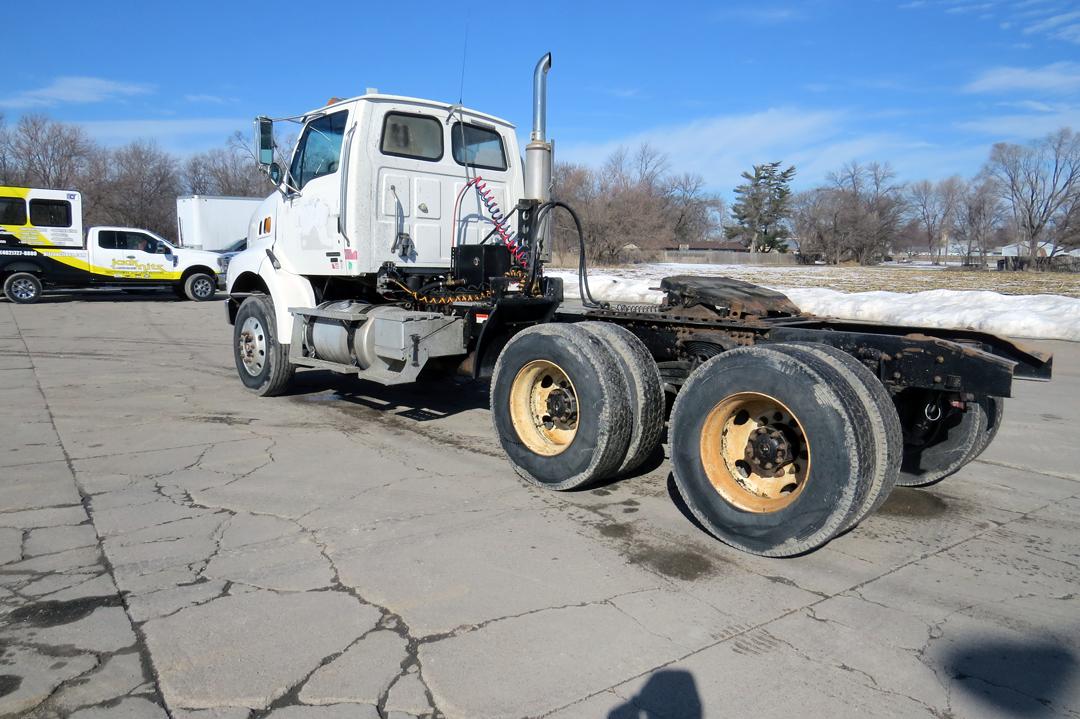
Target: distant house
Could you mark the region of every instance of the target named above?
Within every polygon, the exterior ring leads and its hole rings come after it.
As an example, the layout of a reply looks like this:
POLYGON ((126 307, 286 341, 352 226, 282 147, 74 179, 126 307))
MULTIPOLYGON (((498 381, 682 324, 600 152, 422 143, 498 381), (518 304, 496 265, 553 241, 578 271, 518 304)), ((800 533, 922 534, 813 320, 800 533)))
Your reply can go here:
MULTIPOLYGON (((1030 257, 1029 245, 1025 243, 1012 243, 995 249, 991 251, 991 255, 1006 257, 1030 257)), ((1069 250, 1056 249, 1054 244, 1050 242, 1044 242, 1039 244, 1038 257, 1059 256, 1065 255, 1075 257, 1080 257, 1080 248, 1069 250)))

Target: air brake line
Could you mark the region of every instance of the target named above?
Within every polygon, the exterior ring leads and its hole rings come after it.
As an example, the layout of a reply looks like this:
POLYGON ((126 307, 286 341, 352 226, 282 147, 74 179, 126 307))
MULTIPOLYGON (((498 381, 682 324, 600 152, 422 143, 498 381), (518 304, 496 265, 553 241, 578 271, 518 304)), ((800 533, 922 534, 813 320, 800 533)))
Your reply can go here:
POLYGON ((456 241, 458 225, 458 216, 462 199, 469 188, 473 187, 490 215, 495 230, 515 260, 523 267, 527 266, 529 259, 524 248, 517 243, 510 230, 507 220, 489 188, 480 176, 476 176, 468 181, 459 193, 455 203, 453 218, 453 224, 454 240, 456 241))

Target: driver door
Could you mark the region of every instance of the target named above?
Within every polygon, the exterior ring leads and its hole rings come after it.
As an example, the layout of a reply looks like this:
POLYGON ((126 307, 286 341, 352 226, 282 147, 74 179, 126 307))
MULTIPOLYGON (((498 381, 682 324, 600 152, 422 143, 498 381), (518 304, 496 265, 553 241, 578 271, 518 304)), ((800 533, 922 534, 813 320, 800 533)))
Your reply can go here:
POLYGON ((323 115, 309 121, 304 129, 293 156, 287 181, 292 191, 283 201, 278 219, 278 243, 290 245, 284 254, 295 273, 310 275, 345 275, 345 264, 343 256, 344 240, 338 228, 342 182, 348 182, 342 167, 343 161, 342 147, 349 118, 349 110, 343 109, 323 115))
POLYGON ((98 245, 95 249, 95 265, 114 281, 137 283, 158 282, 170 279, 173 263, 158 250, 165 249, 157 239, 145 233, 125 230, 100 230, 98 234, 98 245))

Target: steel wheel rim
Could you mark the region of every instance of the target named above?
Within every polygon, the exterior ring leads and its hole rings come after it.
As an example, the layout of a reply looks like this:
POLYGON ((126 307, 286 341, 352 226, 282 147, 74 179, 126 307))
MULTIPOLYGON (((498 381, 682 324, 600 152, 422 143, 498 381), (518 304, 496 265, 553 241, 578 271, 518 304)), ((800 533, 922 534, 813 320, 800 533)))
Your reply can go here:
POLYGON ((238 344, 239 357, 246 371, 252 376, 258 376, 263 370, 266 360, 266 345, 265 332, 257 317, 248 317, 244 322, 239 333, 238 344))
POLYGON ((701 432, 700 455, 707 476, 714 489, 729 503, 745 512, 770 513, 780 511, 790 506, 805 488, 810 471, 811 455, 809 443, 800 420, 785 404, 770 396, 752 392, 731 394, 721 400, 707 415, 701 432))
POLYGON ((509 398, 511 421, 518 436, 528 449, 543 456, 555 456, 567 450, 575 438, 579 427, 577 392, 567 373, 559 365, 547 360, 534 360, 525 365, 517 374, 511 386, 509 398))
POLYGON ((213 286, 209 279, 203 278, 197 278, 192 285, 192 291, 195 296, 200 298, 209 297, 213 291, 213 286))
POLYGON ((21 278, 14 281, 11 286, 12 295, 16 298, 22 300, 32 299, 37 293, 36 287, 32 281, 28 279, 21 278))

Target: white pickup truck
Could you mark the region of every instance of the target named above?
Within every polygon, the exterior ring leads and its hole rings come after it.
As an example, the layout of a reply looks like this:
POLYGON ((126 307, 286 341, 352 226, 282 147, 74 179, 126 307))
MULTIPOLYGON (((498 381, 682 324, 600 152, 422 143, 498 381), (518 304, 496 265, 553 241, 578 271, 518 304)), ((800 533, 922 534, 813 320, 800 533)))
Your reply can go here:
POLYGON ((23 304, 36 302, 46 287, 69 288, 103 287, 128 289, 170 286, 178 296, 197 301, 214 299, 226 262, 216 253, 177 247, 148 230, 113 226, 91 227, 83 235, 80 193, 73 191, 0 186, 0 282, 8 299, 23 304))

